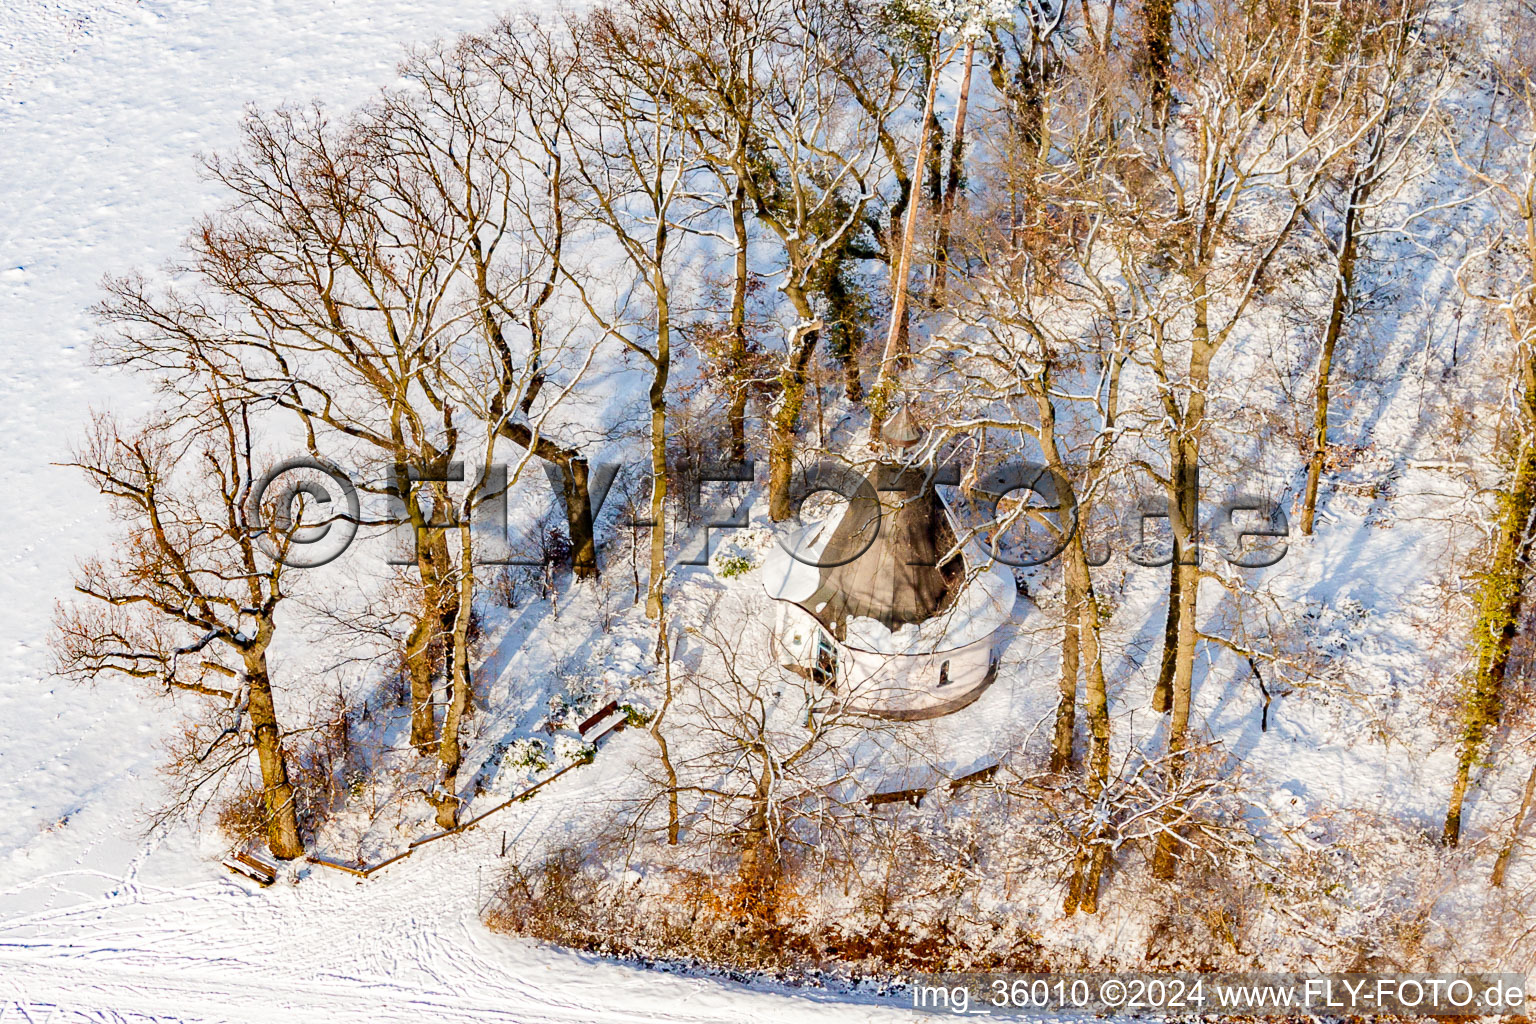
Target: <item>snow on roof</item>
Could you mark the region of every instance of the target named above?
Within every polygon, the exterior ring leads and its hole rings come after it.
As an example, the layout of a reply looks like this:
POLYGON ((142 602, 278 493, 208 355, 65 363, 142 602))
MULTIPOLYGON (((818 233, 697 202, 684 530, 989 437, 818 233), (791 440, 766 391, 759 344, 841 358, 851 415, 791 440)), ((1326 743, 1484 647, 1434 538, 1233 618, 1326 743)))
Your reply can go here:
POLYGON ((904 625, 893 631, 877 620, 864 617, 849 618, 844 645, 854 649, 890 655, 917 655, 957 649, 987 638, 1011 617, 1016 597, 1014 581, 993 565, 972 571, 950 606, 924 622, 904 625))
POLYGON ((987 637, 1011 616, 1016 595, 1013 579, 972 545, 969 559, 957 556, 940 565, 937 561, 954 546, 955 536, 948 510, 929 482, 915 471, 882 466, 879 498, 872 491, 859 494, 822 522, 811 524, 787 536, 764 560, 763 583, 770 596, 802 606, 838 640, 851 648, 884 654, 923 654, 962 647, 987 637))

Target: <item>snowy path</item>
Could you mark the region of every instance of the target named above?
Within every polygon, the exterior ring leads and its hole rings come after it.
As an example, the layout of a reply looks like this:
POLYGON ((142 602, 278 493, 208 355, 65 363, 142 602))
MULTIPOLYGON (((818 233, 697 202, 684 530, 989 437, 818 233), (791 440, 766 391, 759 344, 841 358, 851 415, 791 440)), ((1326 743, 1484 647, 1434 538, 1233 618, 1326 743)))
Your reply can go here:
MULTIPOLYGON (((824 993, 759 991, 710 979, 681 977, 589 959, 490 934, 475 919, 481 885, 473 866, 486 860, 494 834, 473 832, 363 884, 316 868, 298 885, 282 882, 267 890, 249 889, 231 876, 166 891, 136 884, 117 887, 115 895, 0 921, 0 1021, 7 1007, 25 1007, 33 1019, 55 1007, 86 1018, 257 1021, 314 1019, 294 1011, 323 1011, 328 1022, 376 1021, 659 1022, 909 1021, 927 1018, 902 1009, 899 1000, 851 1002, 824 993)), ((81 881, 62 874, 50 882, 81 881)))

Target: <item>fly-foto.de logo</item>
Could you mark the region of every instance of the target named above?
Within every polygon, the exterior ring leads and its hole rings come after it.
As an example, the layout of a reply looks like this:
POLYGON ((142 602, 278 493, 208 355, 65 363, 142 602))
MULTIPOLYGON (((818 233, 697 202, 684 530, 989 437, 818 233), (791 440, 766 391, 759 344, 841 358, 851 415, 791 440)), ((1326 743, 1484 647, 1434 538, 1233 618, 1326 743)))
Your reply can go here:
MULTIPOLYGON (((1117 550, 1139 566, 1199 563, 1212 550, 1233 567, 1253 569, 1274 565, 1286 555, 1289 524, 1283 505, 1271 498, 1239 494, 1196 509, 1192 518, 1172 499, 1139 497, 1127 502, 1099 501, 1095 520, 1115 525, 1086 542, 1081 510, 1047 467, 1025 461, 1009 462, 964 481, 959 466, 916 467, 882 464, 865 469, 826 459, 797 471, 790 485, 791 517, 773 525, 776 541, 793 559, 818 568, 846 564, 863 555, 896 509, 942 487, 958 544, 979 544, 988 557, 1006 566, 1030 567, 1054 560, 1074 541, 1085 543, 1089 562, 1103 565, 1117 550), (801 518, 803 506, 819 495, 843 505, 844 544, 828 544, 828 530, 801 518)), ((359 485, 352 475, 327 460, 306 454, 277 463, 251 488, 250 520, 272 556, 290 567, 311 568, 331 563, 349 548, 363 525, 393 528, 406 541, 412 531, 458 528, 468 511, 477 564, 544 565, 548 557, 529 555, 530 546, 509 523, 509 494, 516 476, 506 463, 491 463, 470 474, 461 461, 397 468, 375 483, 359 485), (362 494, 378 499, 372 515, 364 512, 362 494), (464 497, 450 498, 453 484, 464 497)), ((674 539, 678 565, 707 565, 712 531, 749 527, 755 460, 701 466, 688 483, 690 507, 701 511, 674 539), (706 505, 705 486, 733 492, 706 505)), ((622 467, 617 463, 580 464, 584 521, 597 522, 622 467)), ((570 491, 559 467, 543 466, 557 503, 569 519, 570 491)), ((621 518, 621 528, 646 528, 652 522, 638 516, 621 518)), ((391 564, 412 564, 414 557, 397 552, 387 557, 391 564)))

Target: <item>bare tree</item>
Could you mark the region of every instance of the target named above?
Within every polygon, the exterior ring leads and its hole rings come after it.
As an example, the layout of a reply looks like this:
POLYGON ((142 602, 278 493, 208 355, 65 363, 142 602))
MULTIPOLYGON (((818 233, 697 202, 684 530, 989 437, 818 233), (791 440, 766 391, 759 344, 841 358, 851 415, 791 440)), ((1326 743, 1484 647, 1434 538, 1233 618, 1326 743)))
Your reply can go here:
POLYGON ((949 249, 951 226, 958 195, 964 178, 964 154, 965 132, 972 76, 975 60, 976 38, 969 38, 966 42, 962 60, 963 74, 961 88, 955 111, 948 169, 944 181, 941 210, 934 250, 932 301, 937 304, 942 302, 949 259, 949 249))
MULTIPOLYGON (((1134 295, 1113 273, 1119 254, 1108 241, 1115 216, 1114 204, 1099 201, 1088 225, 1058 233, 1050 246, 1015 247, 1011 223, 993 227, 984 210, 965 254, 972 272, 958 287, 949 310, 965 328, 943 346, 964 384, 945 397, 950 409, 939 434, 984 430, 1018 431, 1033 442, 1024 457, 1043 460, 1043 473, 1036 479, 992 479, 980 468, 968 477, 977 488, 997 494, 1028 486, 1046 501, 1040 508, 1013 497, 1014 508, 992 528, 999 539, 1026 515, 1044 528, 1051 542, 1044 546, 1062 559, 1063 587, 1060 688, 1049 769, 1064 773, 1072 763, 1079 680, 1084 679, 1089 746, 1084 772, 1086 798, 1091 804, 1110 784, 1110 724, 1101 617, 1085 535, 1087 523, 1110 481, 1119 426, 1120 376, 1129 349, 1142 325, 1134 295)), ((1095 912, 1099 882, 1111 849, 1094 834, 1085 834, 1065 909, 1095 912)), ((1053 199, 1065 206, 1093 197, 1104 185, 1069 162, 1052 178, 1053 199)), ((1085 146, 1079 153, 1094 152, 1106 160, 1103 150, 1085 146)))
POLYGON ((1321 66, 1315 79, 1301 81, 1306 91, 1303 130, 1313 130, 1329 89, 1346 94, 1356 117, 1369 126, 1355 143, 1354 151, 1340 154, 1336 201, 1329 204, 1331 188, 1319 196, 1321 210, 1304 210, 1304 216, 1330 257, 1327 265, 1332 277, 1330 302, 1320 347, 1314 393, 1314 427, 1300 522, 1302 533, 1312 534, 1319 488, 1327 456, 1327 437, 1334 359, 1358 300, 1357 271, 1363 244, 1377 228, 1372 221, 1383 198, 1402 177, 1403 157, 1411 152, 1436 104, 1428 89, 1414 87, 1436 70, 1421 67, 1428 47, 1423 5, 1414 0, 1403 0, 1388 16, 1346 19, 1351 12, 1342 5, 1328 34, 1330 60, 1321 66), (1354 47, 1344 44, 1344 33, 1355 33, 1361 41, 1354 47))
MULTIPOLYGON (((959 24, 952 23, 920 4, 905 12, 911 31, 921 39, 920 49, 924 57, 923 77, 925 94, 910 178, 914 192, 921 194, 925 166, 928 162, 931 135, 936 124, 935 106, 939 80, 956 53, 965 43, 965 39, 984 27, 979 19, 961 18, 959 24)), ((908 202, 903 213, 902 223, 891 265, 891 291, 892 306, 877 379, 871 395, 872 436, 877 436, 896 386, 897 362, 908 355, 907 296, 920 203, 908 202)))
POLYGON ((729 212, 731 261, 730 309, 725 330, 724 373, 732 460, 747 459, 746 410, 757 377, 748 312, 748 297, 758 279, 749 263, 749 226, 754 206, 747 187, 752 165, 758 159, 760 146, 754 135, 755 112, 763 99, 757 69, 766 40, 775 35, 778 3, 752 1, 711 6, 688 4, 634 4, 651 9, 646 17, 667 35, 667 42, 692 58, 684 75, 668 82, 678 90, 672 101, 698 148, 728 194, 720 202, 729 212))
POLYGON ((654 19, 671 27, 671 43, 693 57, 678 100, 701 156, 730 190, 741 189, 755 218, 778 244, 781 261, 778 289, 790 305, 783 348, 776 361, 773 404, 769 414, 769 509, 776 522, 790 515, 789 491, 810 364, 825 323, 816 302, 850 243, 863 229, 866 209, 874 197, 874 176, 881 149, 877 126, 903 98, 893 79, 879 96, 865 92, 865 104, 855 102, 846 85, 831 69, 846 62, 859 45, 825 4, 803 0, 754 0, 722 20, 715 7, 668 4, 654 19))
MULTIPOLYGON (((1474 768, 1483 758, 1505 712, 1505 678, 1526 600, 1536 528, 1536 66, 1529 60, 1529 46, 1517 46, 1493 71, 1509 101, 1507 113, 1488 129, 1499 142, 1500 160, 1487 165, 1468 161, 1457 145, 1453 151, 1466 172, 1489 196, 1499 214, 1498 228, 1458 267, 1457 280, 1465 294, 1500 315, 1514 353, 1501 447, 1508 469, 1498 493, 1493 536, 1479 578, 1476 613, 1471 640, 1473 660, 1465 681, 1456 770, 1443 829, 1443 842, 1454 846, 1460 839, 1464 804, 1474 768)), ((1523 8, 1509 18, 1506 28, 1511 37, 1525 43, 1536 37, 1536 13, 1523 8)))
POLYGON ((287 595, 284 558, 305 518, 307 493, 297 486, 271 495, 258 507, 247 405, 231 398, 216 381, 208 381, 199 423, 184 416, 125 431, 110 417, 99 417, 73 463, 106 495, 128 528, 112 559, 85 562, 75 586, 92 604, 59 608, 55 650, 61 674, 87 681, 115 674, 146 680, 168 693, 189 692, 217 702, 216 735, 193 753, 184 786, 172 796, 177 806, 190 808, 254 751, 259 763, 267 844, 273 855, 286 860, 303 854, 296 791, 289 774, 267 655, 278 629, 277 610, 287 595))
POLYGON ((424 221, 445 223, 461 245, 462 300, 472 305, 465 318, 480 330, 497 374, 482 384, 492 399, 487 414, 502 436, 558 470, 570 544, 572 569, 579 579, 598 574, 589 465, 576 446, 555 440, 544 424, 561 413, 551 395, 569 393, 569 387, 546 390, 550 376, 570 354, 583 366, 583 352, 569 343, 577 325, 560 323, 554 309, 568 265, 562 262, 568 236, 569 178, 558 138, 570 110, 570 48, 539 26, 504 21, 488 36, 417 52, 402 70, 417 87, 389 94, 378 113, 376 129, 392 191, 424 221))
MULTIPOLYGON (((1202 445, 1211 429, 1212 398, 1220 381, 1217 357, 1247 319, 1259 290, 1336 160, 1365 133, 1337 99, 1319 116, 1317 130, 1304 134, 1284 103, 1288 82, 1310 70, 1303 64, 1313 25, 1310 5, 1282 14, 1217 3, 1202 19, 1175 25, 1170 72, 1179 100, 1177 117, 1129 113, 1123 131, 1135 127, 1144 139, 1130 191, 1137 209, 1134 232, 1141 239, 1125 264, 1148 317, 1148 339, 1131 356, 1149 372, 1156 399, 1151 410, 1164 436, 1166 467, 1136 462, 1166 492, 1173 547, 1163 659, 1154 693, 1154 708, 1171 712, 1168 741, 1173 753, 1187 745, 1199 608, 1198 499, 1202 445)), ((1154 869, 1161 878, 1173 873, 1176 844, 1165 835, 1160 841, 1154 869)))
POLYGON ((703 647, 703 663, 679 698, 692 724, 686 746, 674 754, 682 793, 698 802, 691 829, 703 839, 730 842, 740 850, 738 875, 748 901, 758 913, 771 920, 786 850, 796 842, 798 824, 816 815, 849 777, 855 740, 866 733, 871 723, 848 710, 848 694, 830 694, 815 681, 785 671, 749 652, 738 634, 727 632, 718 618, 687 629, 685 634, 703 647))
MULTIPOLYGON (((508 394, 526 393, 544 373, 544 366, 532 358, 521 363, 516 373, 507 362, 505 341, 491 330, 469 330, 444 349, 430 371, 434 392, 444 397, 446 415, 463 417, 473 424, 464 434, 479 439, 479 472, 466 480, 448 520, 452 530, 453 567, 448 579, 463 611, 454 623, 449 652, 449 694, 437 749, 439 765, 437 781, 428 796, 441 828, 456 828, 465 802, 459 793, 464 756, 462 726, 470 711, 475 684, 470 645, 470 621, 479 578, 475 566, 494 549, 476 538, 482 507, 505 509, 505 495, 519 484, 538 455, 537 445, 520 446, 521 457, 509 469, 497 462, 497 441, 507 435, 504 427, 510 418, 527 415, 519 404, 506 401, 508 394)), ((588 349, 585 362, 573 371, 567 384, 546 387, 553 394, 540 415, 531 419, 536 433, 544 417, 578 386, 596 350, 588 349)), ((476 304, 481 294, 478 287, 467 301, 476 304)), ((486 522, 499 534, 504 523, 486 522)))
POLYGON ((433 686, 458 609, 441 512, 450 506, 445 488, 458 434, 427 373, 448 338, 461 329, 464 310, 454 302, 462 242, 445 219, 423 218, 419 207, 388 187, 389 176, 373 136, 352 126, 334 127, 320 111, 281 110, 247 115, 241 153, 209 160, 209 172, 231 198, 225 210, 203 222, 189 243, 190 291, 153 294, 135 277, 111 283, 110 317, 125 330, 112 349, 115 359, 173 372, 190 358, 212 368, 249 398, 295 413, 312 454, 332 458, 321 446, 342 446, 371 471, 362 486, 392 498, 409 533, 409 557, 418 568, 421 610, 404 642, 412 699, 411 743, 424 752, 435 742, 433 686))
POLYGON ((580 289, 585 307, 607 334, 650 368, 651 380, 648 394, 651 463, 650 532, 650 576, 646 604, 648 617, 660 618, 666 569, 667 427, 668 390, 673 358, 674 302, 678 234, 702 213, 693 181, 698 164, 689 133, 674 109, 674 98, 685 71, 685 55, 664 44, 648 11, 604 8, 570 25, 581 56, 570 65, 581 86, 574 114, 564 127, 574 174, 582 181, 585 213, 616 241, 626 264, 651 302, 649 322, 645 328, 623 322, 621 314, 628 297, 620 297, 620 315, 601 312, 587 289, 580 289))

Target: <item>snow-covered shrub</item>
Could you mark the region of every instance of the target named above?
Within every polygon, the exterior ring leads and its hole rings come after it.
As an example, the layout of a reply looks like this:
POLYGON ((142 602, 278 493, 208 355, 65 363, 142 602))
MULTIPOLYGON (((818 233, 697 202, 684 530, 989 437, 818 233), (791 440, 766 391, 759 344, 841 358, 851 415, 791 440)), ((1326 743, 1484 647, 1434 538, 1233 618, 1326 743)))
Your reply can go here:
POLYGON ((634 700, 621 704, 619 710, 624 716, 627 725, 633 727, 643 727, 649 724, 654 717, 655 712, 640 702, 634 700))
POLYGON ((504 786, 517 787, 531 782, 550 767, 550 754, 548 746, 543 740, 536 738, 520 738, 510 743, 501 758, 497 778, 504 786))
POLYGON ((547 706, 549 711, 545 727, 550 733, 562 728, 579 732, 579 726, 597 707, 596 696, 591 694, 574 695, 568 694, 555 694, 548 699, 547 706))
POLYGON ((483 590, 495 604, 510 609, 517 609, 517 595, 519 586, 525 581, 525 566, 498 565, 489 567, 483 578, 483 590))
POLYGON ((312 837, 319 833, 330 818, 344 811, 349 796, 360 795, 371 772, 370 765, 358 763, 359 753, 353 743, 353 730, 361 714, 344 695, 338 694, 331 701, 317 709, 309 727, 294 741, 289 754, 289 775, 294 786, 302 834, 312 837))
POLYGON ((265 829, 266 815, 261 786, 254 782, 248 782, 236 788, 217 806, 214 816, 215 825, 219 832, 234 845, 244 844, 261 836, 265 829))
POLYGON ((579 763, 590 763, 595 756, 596 750, 595 745, 588 743, 573 735, 561 735, 556 737, 554 745, 554 758, 556 763, 563 767, 579 763))
POLYGON ((718 574, 727 579, 741 576, 752 570, 755 566, 750 558, 738 555, 720 557, 717 562, 718 574))
POLYGON ((1012 17, 1012 7, 1003 0, 895 0, 886 7, 885 13, 892 28, 902 34, 914 34, 918 37, 936 32, 961 40, 980 38, 989 26, 1004 23, 1012 17))
POLYGON ((851 970, 864 977, 891 977, 916 970, 1039 970, 1042 960, 1037 939, 1011 921, 983 920, 979 928, 969 924, 982 905, 964 894, 975 888, 970 873, 954 871, 956 846, 934 831, 897 828, 905 861, 892 866, 902 894, 897 895, 879 871, 864 871, 866 857, 880 860, 888 852, 861 832, 845 870, 828 867, 843 856, 828 845, 815 856, 785 858, 782 872, 750 877, 739 871, 739 848, 703 844, 652 850, 660 860, 647 860, 637 873, 625 859, 609 859, 604 851, 628 846, 615 835, 577 849, 561 849, 526 867, 516 860, 486 918, 490 927, 584 950, 665 960, 687 960, 729 970, 768 971, 780 979, 809 979, 824 971, 851 970))
POLYGON ((508 872, 502 892, 486 916, 487 924, 495 929, 577 948, 591 949, 606 945, 605 921, 593 922, 599 904, 595 882, 591 874, 583 870, 584 858, 578 850, 556 850, 534 869, 526 870, 515 864, 508 872))

